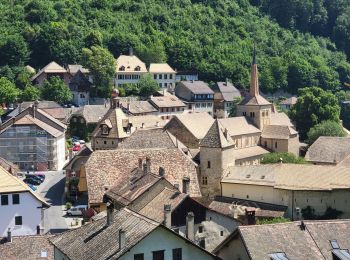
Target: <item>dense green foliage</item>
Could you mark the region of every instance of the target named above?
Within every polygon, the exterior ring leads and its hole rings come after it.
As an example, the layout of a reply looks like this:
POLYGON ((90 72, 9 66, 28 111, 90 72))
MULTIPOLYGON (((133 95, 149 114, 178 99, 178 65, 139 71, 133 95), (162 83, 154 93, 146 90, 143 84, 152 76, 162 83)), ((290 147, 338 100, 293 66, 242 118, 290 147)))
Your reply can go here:
POLYGON ((304 158, 300 157, 296 157, 294 154, 286 152, 282 152, 284 153, 270 153, 263 155, 261 160, 261 164, 265 164, 278 163, 282 158, 282 163, 288 163, 301 164, 305 164, 307 163, 304 158))
POLYGON ((338 101, 335 95, 329 92, 317 87, 313 87, 309 88, 299 89, 299 95, 298 100, 296 104, 290 112, 291 119, 295 121, 301 138, 303 140, 305 140, 308 132, 312 127, 324 121, 328 120, 332 121, 339 122, 340 108, 338 101))
POLYGON ((50 100, 62 104, 66 103, 72 100, 73 97, 71 92, 67 85, 65 84, 63 80, 56 76, 49 78, 49 80, 45 80, 42 89, 42 98, 45 100, 50 100))
POLYGON ((18 90, 14 84, 6 78, 5 77, 1 77, 0 80, 0 104, 5 103, 12 103, 16 101, 20 94, 20 90, 18 90))
POLYGON ((308 138, 307 140, 310 145, 316 141, 320 136, 330 136, 343 137, 347 136, 347 134, 343 129, 343 127, 338 123, 340 122, 328 121, 324 121, 319 124, 316 125, 309 130, 308 135, 307 133, 308 138))
POLYGON ((26 86, 24 90, 22 91, 21 96, 21 101, 31 101, 40 100, 41 95, 41 91, 40 88, 33 86, 29 86, 31 85, 27 86, 26 86))
POLYGON ((336 219, 340 217, 343 213, 343 212, 333 208, 329 206, 324 213, 325 214, 320 215, 315 213, 315 209, 309 205, 301 210, 303 218, 307 220, 323 220, 336 219))
POLYGON ((144 74, 140 79, 138 83, 138 87, 140 96, 145 97, 152 95, 159 90, 160 90, 160 88, 158 84, 153 78, 151 74, 144 74))
POLYGON ((258 219, 256 224, 259 225, 270 224, 274 224, 281 223, 290 222, 290 219, 282 217, 275 217, 277 218, 267 219, 258 219))
MULTIPOLYGON (((296 93, 298 88, 316 85, 328 90, 338 90, 350 77, 350 65, 346 60, 345 54, 338 52, 335 44, 326 38, 314 37, 309 34, 281 28, 278 24, 260 12, 258 7, 252 6, 248 0, 209 0, 205 1, 175 0, 152 0, 146 1, 106 0, 97 1, 93 0, 60 1, 48 0, 17 0, 0 2, 0 66, 8 65, 5 70, 0 68, 0 76, 9 76, 15 79, 18 73, 17 67, 29 64, 37 69, 42 67, 53 60, 61 64, 69 64, 81 62, 83 49, 98 46, 106 47, 115 57, 127 52, 130 46, 134 47, 134 52, 147 63, 168 61, 175 69, 197 70, 201 79, 208 81, 222 80, 229 78, 239 89, 249 86, 249 71, 253 42, 257 43, 261 85, 263 91, 274 91, 281 89, 296 93)), ((340 30, 345 24, 345 29, 339 31, 338 38, 347 38, 350 34, 346 34, 348 17, 344 14, 338 17, 339 6, 334 7, 340 30)), ((320 21, 313 21, 312 28, 318 28, 322 23, 323 16, 321 11, 320 21)), ((281 12, 287 19, 289 12, 281 12)), ((254 0, 255 4, 266 0, 254 0)), ((277 3, 289 1, 274 1, 270 0, 277 3)), ((316 0, 307 0, 308 3, 316 0)))

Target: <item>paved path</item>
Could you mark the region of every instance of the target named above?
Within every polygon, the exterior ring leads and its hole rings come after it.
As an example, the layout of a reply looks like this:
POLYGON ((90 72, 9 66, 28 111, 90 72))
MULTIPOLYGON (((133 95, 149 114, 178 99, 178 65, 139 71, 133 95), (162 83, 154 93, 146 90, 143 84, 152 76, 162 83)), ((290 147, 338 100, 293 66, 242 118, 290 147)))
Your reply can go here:
POLYGON ((57 171, 53 172, 47 172, 45 181, 40 185, 39 184, 38 189, 36 192, 46 199, 46 201, 52 206, 49 208, 44 210, 44 218, 43 222, 44 232, 59 233, 64 231, 68 229, 66 221, 64 217, 65 213, 63 210, 64 206, 64 196, 65 176, 62 171, 57 171))

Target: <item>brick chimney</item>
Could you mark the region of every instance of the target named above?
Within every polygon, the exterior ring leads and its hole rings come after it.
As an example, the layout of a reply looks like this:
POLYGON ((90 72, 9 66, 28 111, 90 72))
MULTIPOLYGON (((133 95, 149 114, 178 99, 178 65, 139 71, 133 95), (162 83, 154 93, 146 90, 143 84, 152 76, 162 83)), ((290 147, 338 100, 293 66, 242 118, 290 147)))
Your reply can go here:
POLYGON ((193 212, 189 212, 186 217, 186 235, 189 240, 194 241, 194 214, 193 212))
POLYGON ((166 227, 171 228, 171 204, 164 204, 164 223, 166 227))
POLYGON ((125 246, 126 240, 126 235, 124 230, 120 229, 118 235, 119 233, 119 250, 117 251, 121 251, 125 246))
POLYGON ((254 225, 256 224, 255 213, 255 209, 251 208, 246 208, 245 213, 246 213, 246 217, 248 225, 254 225))

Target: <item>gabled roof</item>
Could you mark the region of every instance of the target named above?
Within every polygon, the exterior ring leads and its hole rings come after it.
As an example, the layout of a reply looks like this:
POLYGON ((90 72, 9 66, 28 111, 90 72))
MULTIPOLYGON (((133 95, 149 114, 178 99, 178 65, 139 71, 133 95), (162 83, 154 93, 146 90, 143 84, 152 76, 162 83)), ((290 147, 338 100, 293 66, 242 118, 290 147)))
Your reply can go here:
POLYGON ((31 190, 28 185, 18 178, 18 177, 14 176, 8 172, 2 167, 0 165, 0 194, 3 193, 11 193, 24 192, 28 192, 35 198, 39 201, 47 206, 49 206, 49 204, 42 198, 31 190))
POLYGON ((223 148, 227 147, 235 145, 234 144, 232 138, 228 135, 228 131, 223 128, 218 119, 216 119, 204 138, 202 140, 200 143, 201 148, 202 147, 219 148, 223 148), (227 131, 225 137, 224 132, 224 131, 227 131))
POLYGON ((152 73, 175 73, 175 71, 166 63, 151 63, 149 68, 149 72, 152 73))
POLYGON ((265 125, 263 129, 261 137, 263 138, 272 139, 289 139, 292 135, 296 135, 298 134, 292 127, 284 125, 265 125))
POLYGON ((212 252, 217 253, 227 245, 231 241, 240 237, 249 255, 250 259, 256 260, 271 259, 269 255, 273 253, 284 253, 288 259, 307 259, 314 260, 325 259, 330 260, 334 259, 332 253, 333 249, 330 242, 331 240, 335 240, 341 249, 349 250, 350 246, 349 232, 350 232, 350 220, 331 220, 327 221, 300 221, 274 224, 260 225, 240 226, 212 252))
POLYGON ((121 73, 130 72, 147 72, 146 66, 145 63, 140 60, 137 56, 133 55, 129 56, 130 55, 121 55, 117 58, 116 63, 116 72, 123 72, 121 73), (140 70, 136 71, 135 70, 136 66, 140 68, 140 70), (120 70, 121 67, 124 67, 124 70, 120 70))
POLYGON ((280 105, 294 105, 298 102, 297 101, 298 98, 294 96, 292 97, 291 97, 280 102, 280 105))
POLYGON ((72 74, 73 75, 77 73, 79 71, 85 74, 89 73, 89 70, 85 68, 81 65, 75 64, 71 65, 73 64, 69 64, 68 67, 68 72, 72 74))
POLYGON ((219 121, 222 126, 222 127, 227 128, 228 132, 231 137, 239 135, 251 134, 256 133, 261 133, 260 129, 256 128, 253 124, 248 121, 246 117, 242 116, 238 117, 234 117, 226 118, 219 119, 219 121))
POLYGON ((49 239, 54 237, 51 235, 37 235, 33 236, 18 236, 20 237, 12 236, 12 242, 7 242, 5 237, 0 241, 0 259, 13 260, 20 260, 24 259, 29 260, 36 260, 40 259, 45 260, 54 260, 54 246, 50 243, 49 239))
POLYGON ((140 129, 140 128, 147 129, 159 128, 163 127, 166 122, 166 121, 161 119, 159 116, 155 115, 141 115, 137 116, 130 116, 129 119, 130 123, 131 123, 133 128, 140 129))
POLYGON ((85 119, 86 123, 91 124, 97 123, 105 116, 109 109, 109 105, 85 105, 81 107, 80 107, 70 115, 70 117, 75 116, 81 116, 85 119))
POLYGON ((159 172, 159 167, 163 167, 165 171, 164 178, 172 184, 179 184, 181 188, 183 178, 185 177, 189 178, 191 182, 189 193, 193 196, 201 196, 197 175, 196 166, 186 155, 177 148, 171 149, 137 149, 133 150, 129 149, 105 150, 100 150, 94 151, 88 160, 85 165, 87 186, 89 195, 89 203, 101 203, 103 199, 103 194, 110 188, 117 184, 129 181, 132 171, 138 167, 138 162, 139 158, 149 158, 151 162, 151 172, 159 172))
POLYGON ((238 105, 254 106, 269 105, 271 105, 272 104, 263 97, 259 95, 257 95, 252 97, 250 96, 245 97, 243 101, 238 105))
POLYGON ((71 91, 80 92, 88 92, 91 90, 92 84, 84 74, 79 70, 75 74, 71 80, 69 84, 69 87, 71 91))
POLYGON ((305 156, 305 160, 313 162, 326 163, 335 164, 339 163, 350 155, 350 138, 346 137, 331 137, 321 136, 310 146, 305 156))
POLYGON ((202 81, 181 81, 179 85, 177 87, 181 85, 188 89, 189 90, 194 94, 214 94, 214 92, 208 85, 208 84, 202 81))
POLYGON ((132 100, 128 101, 120 102, 125 112, 129 113, 133 115, 136 115, 149 113, 153 113, 158 111, 156 108, 151 105, 149 101, 141 101, 136 100, 132 100))
POLYGON ((230 82, 217 82, 216 86, 215 84, 214 87, 214 92, 218 92, 222 95, 222 99, 229 102, 234 100, 235 98, 240 97, 241 97, 241 94, 238 89, 234 87, 234 85, 230 82))
POLYGON ((271 113, 270 124, 271 125, 284 125, 292 127, 294 127, 293 122, 292 124, 290 117, 289 119, 288 115, 283 112, 273 112, 275 113, 271 113))
POLYGON ((47 65, 45 67, 38 71, 38 73, 31 78, 31 81, 35 80, 37 77, 43 73, 48 73, 46 74, 53 73, 67 73, 67 70, 63 68, 63 67, 56 63, 57 62, 52 61, 47 65))
POLYGON ((186 105, 178 98, 174 95, 169 94, 162 96, 151 96, 150 101, 152 103, 158 108, 163 108, 182 107, 186 107, 186 105))

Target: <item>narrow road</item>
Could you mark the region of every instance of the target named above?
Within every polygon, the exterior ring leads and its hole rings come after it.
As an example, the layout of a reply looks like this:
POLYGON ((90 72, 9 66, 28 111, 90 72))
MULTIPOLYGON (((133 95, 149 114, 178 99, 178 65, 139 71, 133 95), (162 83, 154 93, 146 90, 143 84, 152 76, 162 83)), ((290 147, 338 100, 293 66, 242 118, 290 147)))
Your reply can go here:
POLYGON ((64 211, 63 213, 62 208, 64 201, 64 194, 65 176, 62 171, 56 171, 54 172, 47 172, 45 181, 40 185, 39 184, 38 189, 36 192, 46 199, 46 201, 52 206, 49 208, 44 210, 44 217, 43 221, 44 233, 50 232, 53 233, 59 233, 64 231, 68 229, 68 227, 64 217, 64 211))

